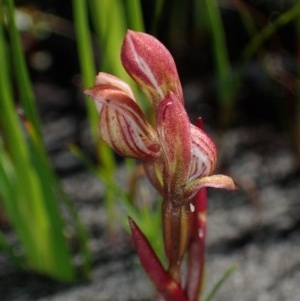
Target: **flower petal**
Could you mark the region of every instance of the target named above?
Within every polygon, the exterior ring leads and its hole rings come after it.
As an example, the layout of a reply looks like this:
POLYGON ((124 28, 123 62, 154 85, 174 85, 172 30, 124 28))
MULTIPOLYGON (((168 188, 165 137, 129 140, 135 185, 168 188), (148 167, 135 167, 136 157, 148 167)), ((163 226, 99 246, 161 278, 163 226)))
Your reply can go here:
POLYGON ((157 157, 160 152, 160 147, 157 141, 157 137, 155 132, 145 118, 141 110, 135 101, 129 97, 128 93, 130 94, 126 88, 122 90, 118 87, 107 84, 103 84, 99 83, 84 92, 93 98, 95 102, 100 104, 99 123, 99 127, 100 135, 104 141, 110 145, 116 152, 123 156, 146 160, 157 157))
POLYGON ((189 120, 186 112, 182 104, 173 93, 170 93, 160 104, 157 111, 157 126, 158 136, 162 149, 164 161, 164 168, 163 173, 165 196, 164 194, 164 199, 172 198, 168 201, 177 202, 182 202, 182 198, 183 188, 187 181, 189 176, 192 157, 192 146, 189 120))
POLYGON ((183 102, 183 94, 175 63, 172 56, 162 43, 152 36, 141 32, 134 32, 129 30, 127 33, 122 46, 121 55, 121 59, 124 67, 128 73, 138 84, 153 103, 154 107, 157 107, 160 102, 165 98, 170 91, 177 95, 179 101, 183 102))
POLYGON ((99 72, 95 80, 95 86, 98 85, 109 85, 121 90, 122 91, 130 98, 134 100, 135 100, 134 97, 133 93, 130 87, 127 83, 120 79, 119 78, 107 73, 103 72, 99 72))
MULTIPOLYGON (((94 86, 105 86, 109 87, 109 86, 113 89, 122 91, 123 92, 130 98, 134 101, 135 101, 135 99, 132 91, 130 87, 127 83, 116 77, 112 75, 108 74, 104 72, 99 72, 95 80, 94 86)), ((98 113, 100 113, 101 109, 102 109, 103 103, 99 101, 94 101, 98 113)), ((86 94, 91 96, 89 90, 86 90, 85 93, 86 94)))
POLYGON ((188 200, 189 199, 193 198, 195 195, 201 188, 206 187, 218 188, 230 190, 235 190, 236 186, 232 178, 228 176, 220 174, 216 174, 218 175, 214 175, 203 177, 198 178, 188 183, 185 187, 185 196, 188 200))
POLYGON ((193 156, 190 173, 189 182, 199 177, 207 176, 211 174, 215 168, 217 159, 217 152, 215 144, 212 140, 206 133, 206 132, 197 126, 191 125, 191 129, 192 149, 193 156))

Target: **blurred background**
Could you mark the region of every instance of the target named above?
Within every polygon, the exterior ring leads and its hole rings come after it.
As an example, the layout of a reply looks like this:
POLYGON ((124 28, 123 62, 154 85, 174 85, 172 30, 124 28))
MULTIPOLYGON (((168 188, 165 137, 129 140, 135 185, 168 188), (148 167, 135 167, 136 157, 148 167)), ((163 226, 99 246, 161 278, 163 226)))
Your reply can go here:
MULTIPOLYGON (((291 1, 215 1, 207 5, 205 1, 157 1, 145 0, 140 2, 143 25, 132 25, 156 36, 169 48, 176 61, 183 83, 188 93, 193 92, 199 107, 209 111, 201 115, 218 125, 217 119, 226 103, 234 103, 228 123, 232 125, 248 122, 269 122, 286 128, 291 116, 295 115, 297 84, 297 4, 291 1)), ((78 90, 80 82, 80 71, 73 12, 71 2, 63 3, 52 1, 34 2, 20 1, 19 5, 26 5, 19 10, 19 19, 26 57, 33 82, 48 82, 59 87, 78 90)), ((95 27, 106 20, 99 16, 99 20, 91 24, 91 36, 96 63, 96 68, 110 69, 104 61, 105 46, 101 45, 95 27)), ((112 19, 112 13, 109 21, 130 27, 130 20, 112 19)), ((127 19, 134 18, 129 9, 127 19)), ((110 35, 113 35, 114 24, 106 26, 112 27, 110 35)), ((194 99, 187 97, 187 103, 192 103, 194 99)), ((107 38, 113 41, 114 37, 107 38)))
POLYGON ((297 0, 156 0, 20 1, 2 0, 0 4, 1 23, 0 42, 1 87, 0 92, 0 267, 0 294, 4 300, 151 300, 152 289, 138 265, 127 229, 126 215, 134 216, 162 259, 160 228, 160 199, 144 179, 143 172, 135 161, 120 159, 97 137, 97 116, 91 101, 83 96, 83 89, 92 86, 96 72, 105 71, 129 81, 146 114, 151 115, 151 110, 144 96, 127 76, 120 63, 120 47, 127 28, 152 34, 165 44, 174 57, 183 86, 186 108, 193 123, 201 115, 206 129, 216 141, 219 151, 218 171, 233 177, 239 187, 237 192, 209 191, 207 263, 207 291, 229 266, 238 265, 237 270, 225 283, 214 300, 295 300, 299 299, 300 263, 299 250, 300 242, 299 168, 300 158, 300 92, 299 87, 300 5, 297 0))

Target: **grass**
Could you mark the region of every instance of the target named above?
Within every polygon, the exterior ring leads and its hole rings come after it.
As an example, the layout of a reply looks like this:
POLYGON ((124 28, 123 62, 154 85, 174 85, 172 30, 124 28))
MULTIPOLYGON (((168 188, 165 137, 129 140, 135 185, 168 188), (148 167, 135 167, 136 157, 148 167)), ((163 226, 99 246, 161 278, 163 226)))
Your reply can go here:
MULTIPOLYGON (((24 59, 19 36, 15 23, 14 12, 14 5, 12 0, 8 0, 1 4, 1 10, 6 12, 1 14, 0 43, 1 54, 0 59, 1 68, 0 73, 1 80, 0 89, 1 110, 0 115, 1 124, 0 149, 0 200, 9 221, 18 239, 18 252, 15 252, 16 246, 9 243, 4 232, 0 233, 3 249, 20 267, 32 270, 66 282, 76 281, 77 274, 73 261, 73 255, 69 245, 69 238, 65 234, 66 222, 60 210, 64 196, 60 185, 50 165, 41 137, 41 129, 33 92, 24 59), (19 115, 12 87, 14 78, 16 78, 16 84, 24 110, 24 114, 19 115), (6 17, 9 34, 9 40, 4 37, 5 24, 4 17, 6 17), (9 65, 12 60, 14 64, 14 69, 9 65)), ((85 273, 88 273, 87 264, 89 257, 87 252, 85 234, 75 211, 68 206, 78 235, 75 239, 80 240, 80 248, 79 253, 82 259, 85 273)))

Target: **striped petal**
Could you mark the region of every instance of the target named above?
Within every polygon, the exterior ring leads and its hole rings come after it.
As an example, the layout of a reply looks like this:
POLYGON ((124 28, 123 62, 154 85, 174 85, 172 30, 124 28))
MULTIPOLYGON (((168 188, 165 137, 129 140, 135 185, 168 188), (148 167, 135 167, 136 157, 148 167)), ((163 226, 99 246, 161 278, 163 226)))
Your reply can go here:
POLYGON ((117 77, 114 76, 110 74, 108 74, 104 72, 99 72, 95 80, 95 85, 109 85, 114 86, 114 87, 119 89, 125 93, 128 97, 134 100, 135 100, 134 97, 133 93, 129 85, 128 84, 117 77))
POLYGON ((212 139, 207 135, 205 131, 198 127, 191 124, 192 150, 193 157, 192 160, 190 173, 189 178, 189 182, 197 178, 210 175, 213 171, 215 169, 217 157, 217 153, 216 146, 212 139))
MULTIPOLYGON (((116 77, 112 75, 108 74, 104 72, 99 72, 95 80, 94 86, 110 86, 115 89, 123 92, 130 98, 135 101, 135 99, 132 91, 130 87, 127 83, 116 77)), ((99 114, 102 108, 103 104, 103 103, 99 101, 95 101, 95 105, 98 112, 99 114)), ((84 93, 89 94, 87 92, 88 90, 84 93)))
POLYGON ((173 92, 178 97, 179 101, 183 102, 183 94, 175 63, 172 56, 162 43, 152 36, 141 32, 134 32, 129 30, 127 33, 122 46, 121 55, 122 64, 130 76, 137 82, 140 87, 152 102, 155 108, 157 108, 160 102, 166 97, 169 92, 173 92))
POLYGON ((100 135, 104 141, 110 145, 116 152, 125 157, 130 157, 142 160, 150 160, 158 156, 160 152, 160 147, 157 141, 156 133, 146 120, 141 110, 135 101, 130 97, 131 93, 125 88, 100 82, 96 80, 96 85, 90 89, 86 90, 85 93, 93 98, 99 109, 99 127, 100 135))

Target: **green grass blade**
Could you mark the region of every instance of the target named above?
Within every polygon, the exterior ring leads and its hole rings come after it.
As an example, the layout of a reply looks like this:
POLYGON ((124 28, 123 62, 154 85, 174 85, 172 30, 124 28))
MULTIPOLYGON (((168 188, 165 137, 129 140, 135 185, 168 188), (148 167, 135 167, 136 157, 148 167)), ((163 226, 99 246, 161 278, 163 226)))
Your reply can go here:
MULTIPOLYGON (((82 79, 83 89, 86 88, 91 87, 95 79, 96 70, 95 69, 94 54, 92 46, 93 45, 89 29, 88 20, 87 1, 83 0, 73 0, 73 9, 74 23, 77 41, 78 52, 79 58, 80 68, 82 75, 82 79)), ((90 124, 90 128, 92 133, 93 138, 96 142, 98 135, 97 127, 98 119, 98 115, 94 105, 92 101, 87 97, 85 97, 89 120, 90 124)))
MULTIPOLYGON (((73 10, 76 34, 78 43, 78 50, 83 80, 84 87, 90 87, 94 81, 95 76, 94 55, 92 48, 92 41, 88 21, 87 2, 82 0, 73 0, 73 10)), ((85 97, 87 105, 90 124, 92 133, 96 147, 99 172, 100 170, 107 181, 114 182, 113 174, 115 169, 114 157, 110 148, 99 139, 98 128, 98 114, 93 102, 87 97, 85 97)), ((111 230, 114 223, 115 206, 112 192, 106 188, 104 197, 105 205, 107 212, 109 225, 108 226, 111 230)), ((97 10, 100 1, 92 4, 91 11, 97 10)))
MULTIPOLYGON (((0 29, 0 79, 0 100, 1 104, 0 119, 1 131, 5 145, 1 150, 1 178, 5 184, 0 187, 0 191, 5 209, 11 223, 20 240, 26 266, 38 272, 43 273, 64 281, 73 281, 75 277, 75 271, 71 261, 71 257, 64 234, 64 224, 61 217, 58 204, 55 184, 52 171, 49 165, 39 134, 30 118, 25 120, 22 126, 17 115, 12 95, 9 68, 7 64, 10 60, 6 49, 7 45, 3 32, 3 20, 1 20, 0 29)), ((12 2, 8 1, 10 6, 7 10, 11 16, 7 19, 13 22, 13 9, 12 2)), ((18 51, 14 48, 19 46, 13 41, 11 45, 13 57, 18 51)), ((11 36, 11 41, 18 39, 14 36, 18 32, 14 32, 11 36)), ((20 95, 26 88, 20 84, 20 95)), ((14 25, 10 25, 11 31, 15 30, 14 25)), ((19 82, 27 82, 23 78, 19 82)), ((21 76, 26 77, 24 72, 21 76)))
POLYGON ((64 279, 70 281, 74 280, 75 273, 74 268, 72 265, 70 251, 67 244, 67 241, 63 234, 65 228, 65 224, 60 213, 58 198, 63 196, 58 195, 59 186, 51 169, 48 160, 35 135, 33 128, 29 125, 27 128, 27 132, 29 136, 29 144, 31 156, 31 160, 39 179, 38 183, 41 190, 41 208, 44 218, 48 219, 48 229, 44 230, 48 232, 50 248, 48 256, 49 265, 54 267, 53 273, 58 273, 57 277, 61 276, 64 279))
POLYGON ((255 22, 255 20, 252 16, 248 7, 248 5, 241 1, 237 1, 235 2, 236 8, 240 16, 241 20, 242 23, 247 32, 252 35, 255 34, 256 30, 257 30, 255 22))
POLYGON ((142 231, 147 238, 152 247, 156 254, 159 258, 161 262, 166 262, 166 258, 165 256, 163 242, 162 233, 161 228, 162 230, 161 209, 161 204, 162 200, 156 200, 156 205, 154 208, 150 208, 147 206, 142 206, 139 208, 130 200, 128 198, 124 198, 121 204, 123 208, 126 213, 126 217, 123 222, 124 227, 128 228, 128 223, 127 216, 133 219, 140 227, 142 231))
POLYGON ((119 57, 119 53, 121 46, 122 40, 125 34, 126 30, 126 21, 122 5, 120 1, 116 0, 90 0, 90 9, 93 25, 95 29, 99 44, 101 53, 101 70, 112 73, 117 76, 126 75, 121 65, 119 57), (111 22, 112 19, 115 22, 111 22))
POLYGON ((128 28, 129 28, 136 31, 140 31, 144 32, 145 31, 143 19, 142 9, 140 0, 127 0, 124 5, 125 5, 126 12, 127 18, 128 28))
POLYGON ((120 53, 121 45, 127 29, 127 24, 124 6, 120 0, 89 0, 91 16, 100 48, 101 52, 101 70, 107 72, 111 73, 123 79, 123 80, 132 82, 122 66, 120 58, 120 53))
POLYGON ((246 62, 250 59, 252 55, 256 53, 257 49, 269 38, 281 27, 296 19, 300 14, 300 4, 298 1, 297 4, 285 12, 280 15, 277 19, 267 25, 254 36, 242 52, 240 60, 242 64, 246 62))
POLYGON ((8 24, 11 43, 11 47, 12 55, 17 83, 21 92, 19 95, 26 115, 30 120, 33 124, 35 129, 41 138, 40 128, 41 130, 39 117, 36 109, 35 100, 34 94, 30 82, 30 80, 25 61, 24 54, 15 21, 15 9, 13 0, 5 0, 7 11, 7 20, 8 24))
POLYGON ((74 24, 75 28, 78 51, 79 56, 80 68, 82 72, 82 80, 84 86, 89 86, 93 84, 95 77, 96 70, 95 69, 94 54, 92 46, 93 45, 89 29, 88 20, 87 8, 86 1, 80 0, 73 0, 73 8, 74 24))
POLYGON ((155 4, 153 19, 151 27, 151 33, 155 35, 157 33, 158 27, 163 10, 165 4, 165 0, 156 0, 154 6, 155 4))
POLYGON ((10 80, 10 66, 8 66, 9 59, 8 55, 7 46, 6 40, 4 39, 3 24, 3 20, 1 20, 0 25, 0 62, 1 66, 0 71, 0 94, 1 108, 0 113, 1 117, 0 122, 2 127, 4 131, 4 134, 10 142, 9 148, 12 158, 22 166, 22 163, 28 159, 28 154, 24 143, 22 134, 19 128, 20 125, 17 117, 15 113, 16 111, 12 102, 12 86, 10 80))
POLYGON ((233 93, 232 88, 233 87, 230 81, 232 76, 231 66, 228 54, 227 49, 225 34, 221 18, 220 11, 217 5, 216 0, 205 0, 205 5, 207 17, 207 21, 212 35, 213 43, 214 57, 217 70, 218 80, 219 85, 218 94, 221 107, 223 107, 232 101, 232 97, 233 93))
MULTIPOLYGON (((5 209, 7 216, 11 216, 13 214, 17 215, 18 213, 15 207, 15 202, 10 202, 13 198, 13 190, 11 184, 12 183, 9 179, 11 178, 7 175, 11 174, 11 177, 13 172, 11 163, 5 151, 1 139, 0 142, 0 201, 2 204, 1 209, 5 209)), ((6 254, 16 265, 20 267, 24 266, 24 260, 22 260, 21 256, 17 256, 14 252, 12 246, 8 243, 4 234, 0 231, 0 250, 6 254)), ((15 222, 19 222, 19 218, 17 217, 15 222)))

